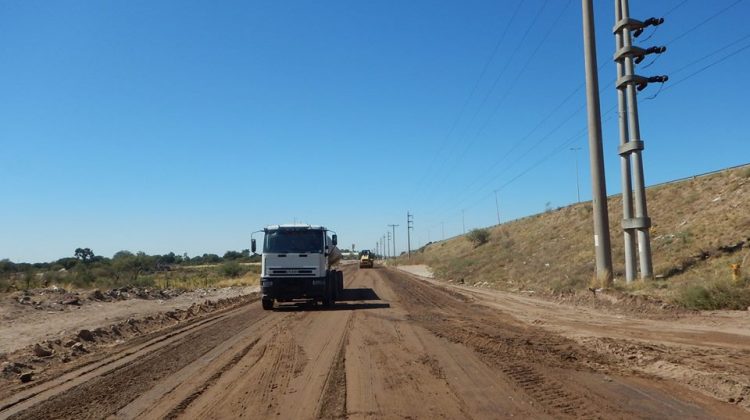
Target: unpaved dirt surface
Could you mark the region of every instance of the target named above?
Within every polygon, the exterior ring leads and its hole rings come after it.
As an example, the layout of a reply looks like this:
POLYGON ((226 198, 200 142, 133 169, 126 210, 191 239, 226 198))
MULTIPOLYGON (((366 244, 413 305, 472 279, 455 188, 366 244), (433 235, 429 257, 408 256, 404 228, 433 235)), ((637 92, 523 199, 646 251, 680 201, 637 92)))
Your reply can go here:
MULTIPOLYGON (((628 358, 633 351, 643 353, 642 362, 656 351, 670 352, 669 346, 702 347, 705 357, 687 349, 683 356, 706 362, 695 368, 719 372, 724 366, 747 376, 747 342, 735 342, 726 338, 704 341, 704 336, 684 331, 678 340, 661 339, 647 345, 634 338, 627 342, 635 348, 623 347, 627 331, 608 336, 606 326, 598 325, 596 335, 583 328, 580 335, 601 341, 588 343, 542 321, 559 316, 543 302, 536 306, 523 301, 514 305, 531 305, 537 313, 531 321, 504 307, 496 296, 484 297, 467 290, 447 288, 389 268, 361 269, 345 266, 346 299, 328 310, 296 305, 277 306, 275 311, 263 311, 258 301, 205 316, 161 334, 120 346, 103 358, 58 377, 5 390, 0 393, 0 417, 19 418, 355 418, 591 418, 745 418, 749 415, 740 404, 719 400, 680 379, 653 374, 628 358)), ((679 364, 680 354, 674 354, 670 363, 679 364)), ((588 318, 589 323, 600 324, 599 320, 588 318)))
POLYGON ((159 299, 150 299, 132 298, 114 301, 100 301, 88 299, 86 295, 82 295, 78 304, 74 305, 55 304, 55 299, 46 299, 51 293, 42 292, 32 296, 32 300, 41 301, 50 300, 40 310, 33 306, 19 304, 17 296, 3 296, 0 301, 0 354, 9 353, 45 340, 57 338, 82 329, 94 329, 103 325, 119 322, 125 320, 177 309, 185 309, 196 303, 210 299, 217 300, 250 294, 259 290, 257 286, 211 289, 203 289, 179 294, 169 298, 159 299))

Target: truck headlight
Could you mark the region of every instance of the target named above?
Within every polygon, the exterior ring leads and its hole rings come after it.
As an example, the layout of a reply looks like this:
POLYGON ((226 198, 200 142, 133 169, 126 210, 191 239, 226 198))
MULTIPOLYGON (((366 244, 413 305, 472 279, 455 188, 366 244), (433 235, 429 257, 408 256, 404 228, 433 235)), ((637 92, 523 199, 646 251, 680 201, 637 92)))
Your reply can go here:
POLYGON ((270 280, 265 280, 261 282, 262 287, 271 287, 273 286, 273 282, 270 280))
POLYGON ((321 286, 325 285, 325 280, 313 280, 312 283, 313 286, 321 286))

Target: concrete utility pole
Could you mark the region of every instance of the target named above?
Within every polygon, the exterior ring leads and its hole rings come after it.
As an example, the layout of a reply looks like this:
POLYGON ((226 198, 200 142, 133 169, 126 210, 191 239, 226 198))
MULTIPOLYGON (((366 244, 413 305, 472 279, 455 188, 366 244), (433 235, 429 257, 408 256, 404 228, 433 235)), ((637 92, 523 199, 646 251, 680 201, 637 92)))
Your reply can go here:
POLYGON ((602 145, 602 134, 595 36, 593 0, 582 0, 583 34, 587 100, 588 129, 591 175, 592 183, 592 200, 594 224, 594 238, 596 265, 596 276, 602 286, 607 287, 611 286, 613 275, 606 189, 602 145))
POLYGON ((391 248, 391 232, 389 231, 388 230, 386 235, 387 237, 387 249, 389 253, 391 258, 395 257, 394 256, 394 254, 390 254, 391 248))
POLYGON ((499 225, 501 224, 499 208, 498 195, 498 190, 494 190, 495 198, 496 210, 498 226, 499 225))
POLYGON ((388 227, 389 225, 392 229, 393 235, 393 255, 394 257, 397 256, 396 246, 395 233, 395 227, 401 226, 397 224, 389 224, 388 227))
POLYGON ((389 249, 390 248, 386 241, 386 235, 383 235, 382 240, 384 254, 384 258, 387 259, 388 259, 389 249))
POLYGON ((577 194, 577 202, 580 203, 581 201, 580 195, 579 176, 578 160, 577 155, 577 151, 581 150, 581 147, 573 147, 569 150, 573 151, 575 163, 576 186, 577 194))
POLYGON ((650 18, 643 22, 629 18, 629 0, 615 0, 615 25, 613 30, 615 37, 617 50, 614 57, 617 69, 617 79, 620 145, 618 151, 621 158, 621 170, 623 197, 623 221, 625 256, 625 273, 626 283, 635 279, 635 252, 634 233, 637 234, 641 279, 649 279, 653 277, 652 261, 649 230, 651 223, 647 210, 642 154, 644 143, 640 137, 637 100, 637 92, 643 89, 651 82, 665 82, 668 78, 664 76, 644 77, 635 74, 635 64, 640 63, 647 54, 660 54, 666 51, 666 47, 652 47, 644 49, 632 45, 631 31, 635 31, 633 36, 638 37, 645 27, 660 25, 665 19, 650 18))
POLYGON ((410 239, 410 233, 413 228, 413 215, 411 214, 407 211, 407 243, 408 257, 410 258, 411 254, 410 239))

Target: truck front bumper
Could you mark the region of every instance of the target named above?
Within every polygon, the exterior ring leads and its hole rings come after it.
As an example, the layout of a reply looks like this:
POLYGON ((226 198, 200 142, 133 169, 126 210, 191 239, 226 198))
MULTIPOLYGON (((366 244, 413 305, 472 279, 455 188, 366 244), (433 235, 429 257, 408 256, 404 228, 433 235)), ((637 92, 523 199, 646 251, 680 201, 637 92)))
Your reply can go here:
POLYGON ((280 277, 263 277, 261 280, 261 290, 263 298, 268 298, 280 300, 303 299, 321 299, 325 297, 327 279, 324 277, 302 278, 294 277, 290 278, 280 277))

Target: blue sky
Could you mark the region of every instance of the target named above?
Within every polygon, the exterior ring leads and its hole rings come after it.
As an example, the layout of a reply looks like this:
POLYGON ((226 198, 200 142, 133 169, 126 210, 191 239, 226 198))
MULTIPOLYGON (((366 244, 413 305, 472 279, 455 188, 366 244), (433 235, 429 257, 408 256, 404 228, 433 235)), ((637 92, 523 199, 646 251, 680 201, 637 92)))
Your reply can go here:
MULTIPOLYGON (((18 261, 46 261, 72 255, 75 247, 89 247, 107 257, 119 250, 199 254, 249 248, 249 233, 267 224, 303 221, 335 228, 344 247, 370 248, 396 222, 398 251, 405 249, 406 211, 415 214, 414 245, 452 235, 462 233, 462 208, 467 229, 496 223, 493 189, 499 189, 503 221, 575 202, 576 192, 573 147, 578 147, 582 200, 590 199, 584 110, 583 69, 580 1, 570 0, 486 1, 295 1, 4 1, 0 1, 0 189, 0 257, 18 261)), ((750 62, 749 1, 631 0, 631 16, 641 18, 666 14, 667 21, 641 45, 667 45, 669 51, 640 73, 645 75, 668 74, 672 77, 655 99, 645 100, 660 89, 655 84, 640 94, 641 124, 647 185, 750 161, 746 75, 750 62)), ((608 193, 619 193, 616 119, 605 112, 615 104, 614 77, 613 1, 595 3, 608 193)))

